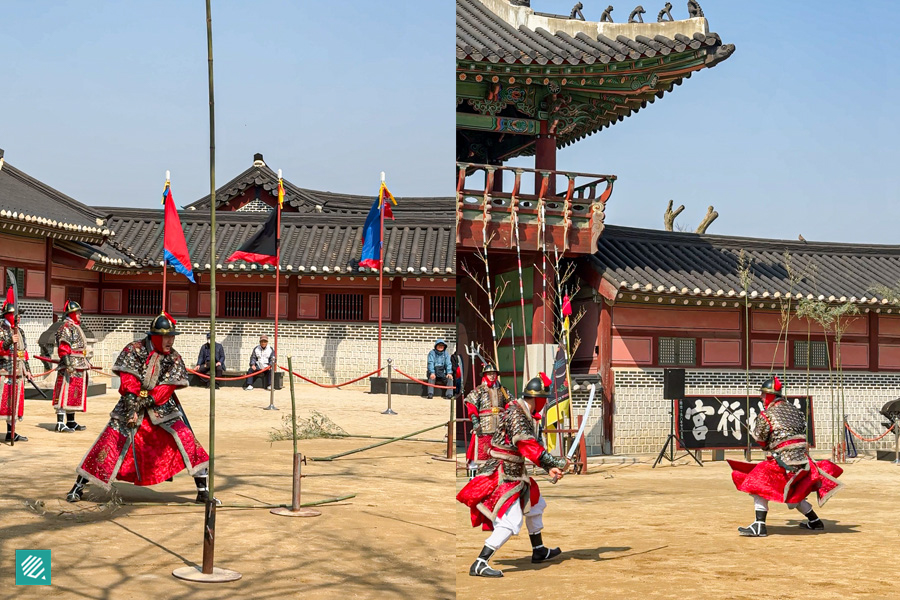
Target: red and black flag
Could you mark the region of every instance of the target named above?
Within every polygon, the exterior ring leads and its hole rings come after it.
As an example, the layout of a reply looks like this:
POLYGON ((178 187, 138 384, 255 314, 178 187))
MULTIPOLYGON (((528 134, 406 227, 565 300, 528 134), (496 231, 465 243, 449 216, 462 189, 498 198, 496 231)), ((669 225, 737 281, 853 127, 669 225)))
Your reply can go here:
POLYGON ((225 263, 241 260, 252 263, 265 264, 276 266, 277 258, 277 228, 278 224, 277 209, 273 209, 261 230, 248 240, 235 252, 226 259, 225 263))

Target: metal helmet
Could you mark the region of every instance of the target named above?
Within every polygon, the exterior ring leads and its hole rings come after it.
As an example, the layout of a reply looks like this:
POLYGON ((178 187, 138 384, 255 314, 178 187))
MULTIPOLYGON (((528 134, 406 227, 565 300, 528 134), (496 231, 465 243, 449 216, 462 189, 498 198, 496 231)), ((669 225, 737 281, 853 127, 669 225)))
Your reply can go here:
POLYGON ((64 306, 63 313, 66 315, 76 312, 83 312, 81 305, 77 302, 68 299, 64 306))
POLYGON ((499 374, 499 370, 492 364, 490 363, 486 363, 483 368, 483 370, 482 374, 485 375, 492 373, 499 374))
POLYGON ((526 385, 522 394, 526 397, 537 398, 548 398, 550 395, 549 387, 545 385, 544 380, 540 377, 533 377, 526 385))
POLYGON ((10 286, 7 292, 6 298, 3 304, 2 309, 2 313, 4 316, 8 314, 16 314, 15 294, 12 286, 10 286))
POLYGON ((170 336, 179 335, 183 332, 176 330, 177 321, 165 312, 163 312, 158 316, 157 316, 151 324, 150 329, 147 333, 147 335, 155 335, 170 336))
POLYGON ((779 397, 783 397, 783 387, 782 383, 778 377, 775 376, 768 379, 762 384, 760 389, 761 393, 770 394, 779 397))

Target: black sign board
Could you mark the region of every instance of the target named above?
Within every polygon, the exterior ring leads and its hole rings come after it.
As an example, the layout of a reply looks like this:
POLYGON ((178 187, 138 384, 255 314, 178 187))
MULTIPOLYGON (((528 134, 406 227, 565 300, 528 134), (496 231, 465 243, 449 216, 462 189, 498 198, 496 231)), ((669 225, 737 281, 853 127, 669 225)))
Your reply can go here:
MULTIPOLYGON (((743 449, 747 447, 749 438, 748 429, 752 430, 755 420, 763 409, 763 401, 757 396, 751 396, 749 415, 747 409, 747 396, 698 396, 692 395, 675 401, 678 415, 677 419, 679 436, 687 449, 743 449)), ((807 415, 807 440, 811 448, 815 446, 812 399, 805 396, 789 396, 785 399, 807 415)), ((752 446, 759 448, 758 444, 751 438, 752 446)))

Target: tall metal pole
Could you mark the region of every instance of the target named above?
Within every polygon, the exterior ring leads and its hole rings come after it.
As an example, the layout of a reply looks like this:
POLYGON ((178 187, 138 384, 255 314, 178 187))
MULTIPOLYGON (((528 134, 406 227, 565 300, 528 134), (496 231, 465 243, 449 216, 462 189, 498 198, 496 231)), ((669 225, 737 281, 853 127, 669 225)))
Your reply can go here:
POLYGON ((379 189, 380 231, 380 249, 379 272, 379 291, 378 316, 377 364, 375 368, 380 368, 382 364, 382 333, 383 311, 383 283, 384 261, 384 231, 385 233, 384 220, 385 215, 384 206, 385 199, 384 194, 385 173, 381 172, 381 186, 379 189))
MULTIPOLYGON (((274 346, 273 352, 274 356, 272 362, 269 376, 270 380, 269 391, 270 389, 270 404, 265 410, 278 410, 274 403, 275 379, 277 371, 279 318, 280 307, 279 303, 280 295, 280 240, 281 228, 280 224, 281 220, 281 199, 279 193, 279 200, 276 207, 277 213, 276 252, 276 270, 275 303, 274 346)), ((279 189, 282 184, 281 171, 279 168, 279 189)))
POLYGON ((165 256, 165 244, 166 216, 166 210, 168 205, 170 192, 170 172, 166 170, 166 181, 164 194, 162 226, 163 256, 162 266, 163 284, 161 306, 161 312, 165 312, 167 296, 167 272, 165 256))

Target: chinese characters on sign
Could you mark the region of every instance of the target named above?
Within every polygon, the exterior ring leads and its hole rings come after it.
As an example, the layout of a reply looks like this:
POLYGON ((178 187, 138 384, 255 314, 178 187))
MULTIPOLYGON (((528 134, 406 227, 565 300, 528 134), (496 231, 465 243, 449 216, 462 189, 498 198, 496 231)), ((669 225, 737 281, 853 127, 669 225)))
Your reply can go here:
MULTIPOLYGON (((749 412, 746 397, 726 396, 689 396, 676 401, 677 405, 680 438, 685 447, 689 449, 716 448, 714 449, 746 448, 748 441, 748 429, 752 429, 763 408, 762 400, 758 397, 750 397, 749 412)), ((808 442, 812 448, 814 444, 812 401, 806 397, 791 396, 786 399, 802 412, 807 413, 808 442)))

